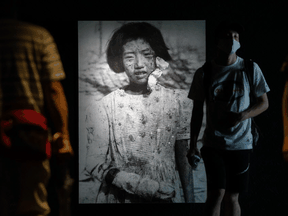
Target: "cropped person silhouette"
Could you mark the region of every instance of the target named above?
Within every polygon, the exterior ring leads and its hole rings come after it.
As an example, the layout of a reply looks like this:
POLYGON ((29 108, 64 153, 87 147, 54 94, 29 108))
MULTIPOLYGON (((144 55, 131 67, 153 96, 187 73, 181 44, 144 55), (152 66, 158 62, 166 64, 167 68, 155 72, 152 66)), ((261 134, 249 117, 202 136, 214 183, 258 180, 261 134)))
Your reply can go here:
POLYGON ((282 111, 283 125, 283 129, 284 135, 282 151, 284 160, 287 162, 288 162, 288 78, 287 74, 288 72, 288 56, 287 56, 285 61, 284 61, 280 70, 281 72, 285 73, 286 80, 282 100, 282 111))
POLYGON ((254 61, 253 66, 253 78, 250 85, 249 78, 244 61, 241 57, 237 56, 236 51, 240 48, 241 36, 244 30, 242 26, 236 23, 225 21, 219 24, 215 32, 217 51, 215 58, 196 71, 190 90, 188 97, 193 100, 194 104, 192 113, 191 128, 191 140, 190 149, 187 156, 191 164, 194 155, 202 156, 204 161, 207 179, 207 186, 206 215, 211 215, 216 216, 220 215, 221 204, 224 203, 224 215, 240 216, 241 210, 238 200, 239 194, 247 189, 248 183, 248 175, 250 159, 250 153, 253 146, 253 137, 251 131, 251 118, 260 114, 268 108, 268 102, 267 93, 269 88, 259 67, 254 61), (200 128, 202 124, 204 102, 206 102, 206 111, 207 117, 206 128, 203 137, 203 146, 200 153, 196 145, 200 128), (250 103, 250 89, 257 99, 255 103, 250 103))
POLYGON ((57 48, 52 36, 45 28, 18 20, 17 15, 21 5, 21 1, 9 1, 5 0, 0 2, 0 36, 0 100, 1 136, 0 149, 0 216, 17 215, 46 216, 51 211, 47 199, 47 192, 46 187, 51 175, 49 160, 53 154, 57 157, 58 165, 62 166, 74 154, 69 140, 67 103, 60 80, 64 79, 65 75, 57 48), (55 133, 51 141, 48 128, 48 120, 52 120, 55 133))
POLYGON ((160 74, 163 69, 167 68, 171 59, 161 33, 157 28, 147 22, 131 22, 124 25, 115 31, 109 42, 107 50, 107 61, 111 69, 116 73, 125 72, 129 79, 129 84, 106 95, 95 106, 91 106, 86 119, 89 142, 87 148, 86 167, 82 175, 101 182, 100 188, 97 192, 96 203, 140 203, 149 202, 172 203, 191 202, 192 193, 188 192, 193 183, 189 179, 191 169, 185 157, 189 136, 189 125, 182 111, 183 104, 181 91, 166 88, 160 85, 152 76, 160 74), (183 189, 184 199, 181 195, 183 189))

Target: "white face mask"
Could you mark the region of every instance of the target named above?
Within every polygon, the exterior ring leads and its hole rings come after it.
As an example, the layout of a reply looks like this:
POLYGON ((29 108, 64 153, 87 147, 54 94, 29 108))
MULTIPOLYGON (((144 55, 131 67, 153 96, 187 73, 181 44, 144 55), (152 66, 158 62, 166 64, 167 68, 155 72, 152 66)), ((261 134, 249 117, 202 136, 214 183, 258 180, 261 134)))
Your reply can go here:
POLYGON ((230 53, 231 54, 236 53, 236 52, 240 47, 240 42, 237 41, 233 39, 233 42, 232 49, 230 53))
POLYGON ((232 47, 231 47, 224 42, 226 41, 221 41, 218 46, 218 48, 219 48, 225 52, 229 54, 231 54, 236 53, 236 52, 240 47, 240 42, 239 42, 234 39, 233 38, 233 43, 232 47))

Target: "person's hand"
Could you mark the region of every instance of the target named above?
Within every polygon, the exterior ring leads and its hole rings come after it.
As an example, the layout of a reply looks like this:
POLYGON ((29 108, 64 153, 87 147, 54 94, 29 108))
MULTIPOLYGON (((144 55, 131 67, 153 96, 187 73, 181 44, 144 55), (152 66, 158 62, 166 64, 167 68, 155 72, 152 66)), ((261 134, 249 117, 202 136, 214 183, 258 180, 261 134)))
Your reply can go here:
POLYGON ((283 146, 282 151, 283 157, 286 162, 288 162, 288 137, 284 137, 283 146))
POLYGON ((239 113, 235 112, 228 112, 226 118, 228 128, 229 127, 233 127, 240 123, 242 120, 242 114, 240 111, 239 113))
POLYGON ((119 171, 116 175, 113 181, 112 180, 112 184, 122 190, 126 191, 127 193, 134 194, 140 197, 145 199, 150 200, 154 198, 162 199, 166 199, 173 198, 175 195, 175 191, 174 187, 170 184, 162 181, 163 182, 158 182, 148 177, 142 177, 139 175, 134 173, 130 173, 123 171, 119 171))
POLYGON ((195 148, 189 149, 187 154, 186 156, 188 160, 188 162, 192 168, 195 168, 195 164, 194 157, 196 155, 200 157, 201 159, 201 155, 200 152, 197 147, 195 148))
POLYGON ((161 199, 166 200, 164 199, 169 199, 175 197, 175 191, 174 187, 170 184, 165 182, 160 182, 159 184, 159 188, 157 192, 155 194, 155 198, 161 199))
POLYGON ((64 162, 69 160, 74 154, 73 149, 70 142, 69 135, 67 135, 59 133, 55 133, 53 136, 52 141, 52 151, 57 157, 59 161, 64 162))
POLYGON ((218 122, 219 126, 221 126, 223 128, 230 128, 235 126, 240 123, 243 119, 243 112, 227 112, 222 120, 218 122))

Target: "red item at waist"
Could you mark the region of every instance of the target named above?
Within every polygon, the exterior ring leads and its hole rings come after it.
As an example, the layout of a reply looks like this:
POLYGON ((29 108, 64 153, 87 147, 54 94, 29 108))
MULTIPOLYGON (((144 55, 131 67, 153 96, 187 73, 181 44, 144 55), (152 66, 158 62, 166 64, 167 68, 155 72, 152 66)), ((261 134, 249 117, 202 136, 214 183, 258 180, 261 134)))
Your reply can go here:
MULTIPOLYGON (((42 114, 35 111, 35 110, 26 109, 22 109, 20 110, 13 110, 3 116, 3 118, 0 123, 0 137, 3 144, 9 149, 12 145, 10 137, 8 136, 6 132, 14 126, 21 125, 27 125, 36 126, 41 128, 45 131, 48 131, 47 120, 42 114)), ((45 148, 46 159, 51 157, 51 144, 48 139, 48 135, 47 137, 45 148)), ((13 152, 10 153, 13 155, 13 152)), ((17 153, 21 154, 20 152, 17 153)))

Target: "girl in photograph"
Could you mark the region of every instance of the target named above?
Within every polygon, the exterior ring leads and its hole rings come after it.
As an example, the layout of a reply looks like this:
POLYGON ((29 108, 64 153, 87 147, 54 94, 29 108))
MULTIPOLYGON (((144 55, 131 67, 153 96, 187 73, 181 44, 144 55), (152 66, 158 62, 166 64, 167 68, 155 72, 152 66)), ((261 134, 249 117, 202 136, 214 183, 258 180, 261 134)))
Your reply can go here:
POLYGON ((188 187, 192 185, 190 176, 191 168, 186 160, 187 145, 190 134, 189 128, 191 111, 185 113, 184 109, 189 106, 186 94, 181 94, 181 90, 168 89, 158 84, 153 76, 159 76, 163 70, 169 66, 168 61, 172 60, 160 31, 151 24, 143 22, 126 23, 115 31, 109 42, 106 53, 109 66, 116 73, 125 72, 129 79, 129 84, 108 94, 88 109, 86 121, 88 136, 88 142, 85 171, 85 175, 102 182, 96 197, 96 203, 132 203, 155 202, 173 203, 190 202, 191 192, 188 187))

